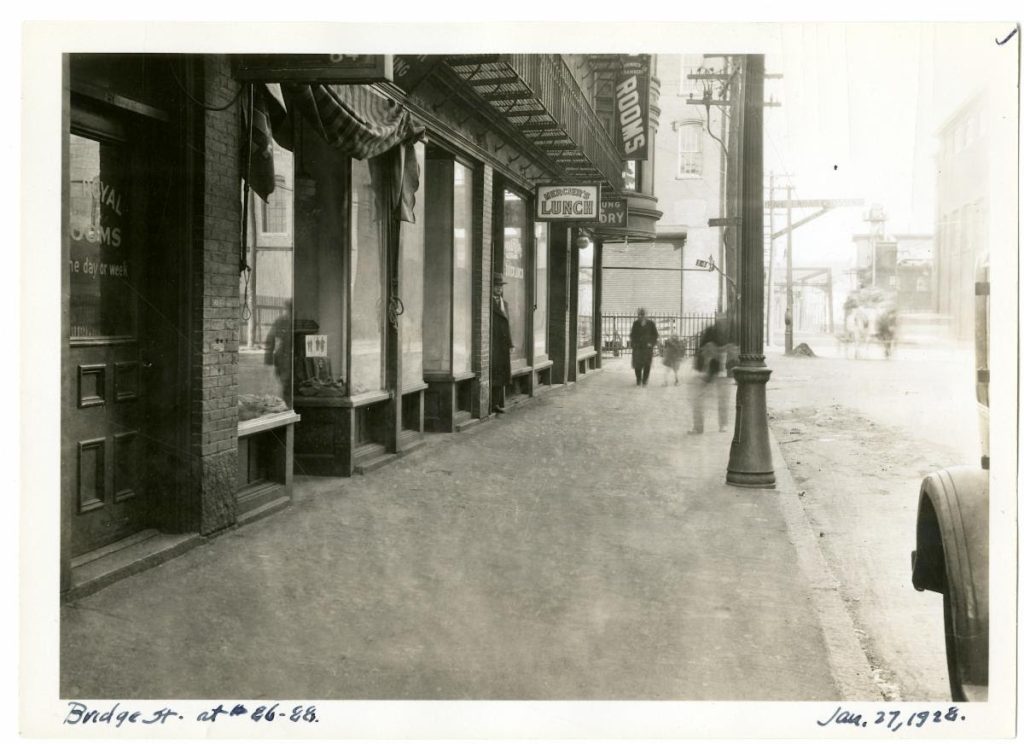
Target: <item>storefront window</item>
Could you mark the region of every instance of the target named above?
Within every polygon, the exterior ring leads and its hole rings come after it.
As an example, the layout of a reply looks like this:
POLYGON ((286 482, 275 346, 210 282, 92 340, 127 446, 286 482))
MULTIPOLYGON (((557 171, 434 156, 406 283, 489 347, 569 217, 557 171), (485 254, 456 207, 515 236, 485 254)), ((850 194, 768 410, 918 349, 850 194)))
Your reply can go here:
POLYGON ((366 161, 352 160, 351 244, 350 248, 351 338, 350 395, 381 390, 383 386, 384 362, 384 301, 385 221, 387 214, 385 181, 386 175, 386 155, 366 161))
POLYGON ((473 174, 471 169, 458 162, 454 163, 453 252, 454 256, 453 279, 453 297, 452 369, 455 374, 469 372, 471 368, 472 326, 472 251, 473 217, 472 205, 473 193, 473 174))
POLYGON ((126 173, 127 165, 123 145, 72 135, 70 145, 70 218, 69 222, 70 322, 71 338, 125 337, 135 335, 135 279, 130 252, 131 237, 128 232, 129 205, 126 173))
POLYGON ((423 334, 425 222, 424 215, 426 174, 425 169, 425 145, 417 143, 415 150, 420 176, 419 186, 415 196, 415 223, 400 222, 402 259, 400 295, 404 310, 401 316, 402 330, 402 388, 414 388, 423 384, 424 354, 423 334))
POLYGON ((425 214, 426 238, 423 339, 424 343, 424 369, 434 372, 451 372, 452 293, 452 267, 453 259, 452 236, 452 179, 453 160, 444 153, 435 158, 433 152, 427 161, 425 214))
POLYGON ((529 316, 527 312, 527 286, 526 282, 528 222, 525 200, 506 189, 504 193, 504 217, 503 268, 505 281, 504 298, 508 305, 509 320, 513 347, 512 354, 513 368, 526 364, 526 327, 529 316))
POLYGON ((288 410, 292 401, 293 359, 293 316, 292 312, 294 235, 294 175, 292 153, 274 145, 275 188, 266 201, 249 191, 249 222, 246 234, 246 270, 241 273, 239 289, 240 303, 238 384, 238 419, 242 421, 288 410))
POLYGON ((548 224, 543 222, 537 222, 534 227, 535 235, 535 263, 536 269, 535 282, 534 339, 535 359, 546 357, 548 352, 547 346, 548 296, 548 224))
POLYGON ((593 291, 594 287, 593 268, 594 246, 591 242, 585 249, 579 250, 578 294, 577 331, 577 344, 578 348, 593 346, 593 318, 594 300, 593 291))

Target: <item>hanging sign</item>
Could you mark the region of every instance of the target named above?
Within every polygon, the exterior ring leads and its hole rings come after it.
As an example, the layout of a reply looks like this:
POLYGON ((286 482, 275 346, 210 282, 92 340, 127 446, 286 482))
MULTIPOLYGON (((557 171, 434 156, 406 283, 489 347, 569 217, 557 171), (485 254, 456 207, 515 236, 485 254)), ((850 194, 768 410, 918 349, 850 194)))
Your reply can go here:
POLYGON ((439 55, 396 55, 394 62, 394 83, 408 94, 419 85, 418 84, 434 70, 443 58, 439 55))
POLYGON ((613 228, 626 228, 628 225, 628 204, 626 198, 616 197, 602 197, 600 201, 601 202, 599 219, 596 226, 613 228))
POLYGON ((631 55, 624 58, 623 66, 616 80, 615 91, 615 114, 619 138, 620 155, 626 160, 648 161, 650 66, 650 55, 631 55))
POLYGON ((537 187, 536 212, 536 219, 540 221, 598 221, 600 217, 600 184, 544 184, 537 187))
POLYGON ((393 77, 393 55, 329 54, 255 54, 241 56, 236 68, 235 77, 240 80, 269 81, 292 81, 352 84, 391 81, 393 77))

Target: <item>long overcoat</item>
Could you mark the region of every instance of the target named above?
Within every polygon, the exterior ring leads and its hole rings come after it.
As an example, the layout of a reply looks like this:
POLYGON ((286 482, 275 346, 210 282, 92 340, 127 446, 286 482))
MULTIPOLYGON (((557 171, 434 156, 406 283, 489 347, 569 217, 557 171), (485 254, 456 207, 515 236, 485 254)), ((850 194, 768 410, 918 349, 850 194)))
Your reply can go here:
POLYGON ((630 341, 632 352, 632 368, 639 369, 651 365, 653 355, 653 350, 659 335, 655 324, 648 319, 643 322, 638 319, 633 322, 630 334, 630 341))
POLYGON ((495 299, 492 303, 492 338, 491 361, 491 386, 503 386, 511 383, 511 357, 512 343, 509 320, 506 312, 502 309, 500 304, 495 299))

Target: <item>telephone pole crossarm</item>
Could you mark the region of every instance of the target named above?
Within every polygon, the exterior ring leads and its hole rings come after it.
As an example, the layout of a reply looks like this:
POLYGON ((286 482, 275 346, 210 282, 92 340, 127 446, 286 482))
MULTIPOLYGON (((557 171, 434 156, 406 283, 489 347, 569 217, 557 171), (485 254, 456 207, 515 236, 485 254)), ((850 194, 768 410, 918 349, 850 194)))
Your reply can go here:
POLYGON ((814 207, 825 209, 831 209, 839 207, 854 206, 863 206, 864 199, 794 199, 776 200, 772 199, 765 202, 765 209, 808 208, 814 207))

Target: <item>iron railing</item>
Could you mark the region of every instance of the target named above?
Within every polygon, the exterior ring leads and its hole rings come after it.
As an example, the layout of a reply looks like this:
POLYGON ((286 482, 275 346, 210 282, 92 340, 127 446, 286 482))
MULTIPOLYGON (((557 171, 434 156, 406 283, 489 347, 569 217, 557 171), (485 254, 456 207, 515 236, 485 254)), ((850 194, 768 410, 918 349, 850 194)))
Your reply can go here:
MULTIPOLYGON (((684 356, 691 356, 695 354, 701 332, 715 323, 715 314, 694 314, 685 316, 673 315, 648 316, 659 330, 659 344, 655 351, 660 354, 661 343, 674 335, 683 341, 684 356)), ((602 349, 607 353, 616 354, 630 349, 629 333, 633 323, 636 319, 636 315, 603 315, 601 321, 602 349)))

